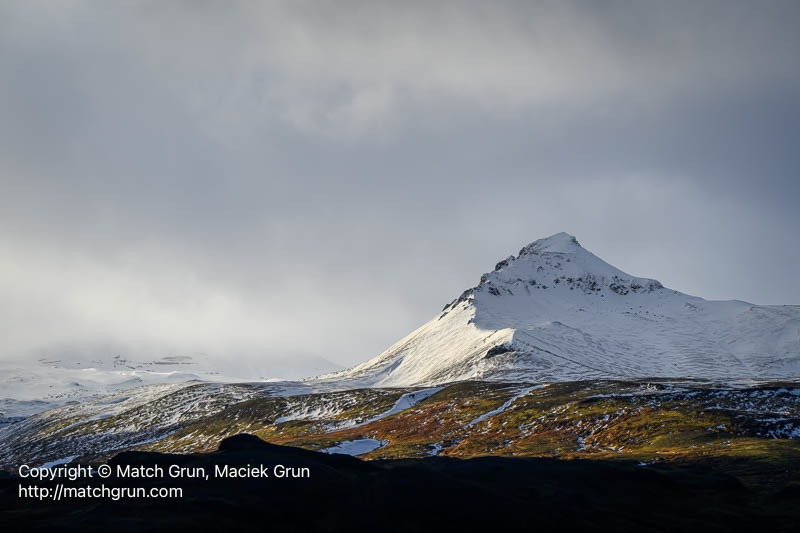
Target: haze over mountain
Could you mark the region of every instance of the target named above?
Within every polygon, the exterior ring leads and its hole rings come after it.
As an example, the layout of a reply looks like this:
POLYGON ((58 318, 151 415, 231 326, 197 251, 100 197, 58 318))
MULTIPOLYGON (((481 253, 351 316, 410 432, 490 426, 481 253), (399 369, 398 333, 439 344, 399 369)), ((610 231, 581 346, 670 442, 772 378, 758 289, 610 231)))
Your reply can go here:
POLYGON ((338 370, 344 368, 322 358, 290 354, 281 359, 268 359, 261 367, 245 365, 233 358, 228 361, 220 361, 205 354, 169 355, 148 357, 122 356, 109 350, 104 353, 99 351, 89 356, 81 353, 61 354, 56 358, 41 358, 35 361, 0 362, 0 427, 9 422, 62 405, 88 401, 104 395, 113 394, 147 385, 172 384, 194 381, 218 383, 291 380, 338 370))
POLYGON ((348 370, 324 377, 335 380, 352 380, 371 386, 396 386, 440 383, 469 379, 556 381, 590 378, 675 377, 706 378, 768 378, 800 375, 800 306, 760 306, 737 300, 710 301, 666 288, 656 280, 632 276, 616 268, 584 249, 573 235, 559 233, 524 246, 518 254, 498 262, 495 270, 482 276, 478 285, 469 289, 443 308, 441 313, 373 359, 348 370))

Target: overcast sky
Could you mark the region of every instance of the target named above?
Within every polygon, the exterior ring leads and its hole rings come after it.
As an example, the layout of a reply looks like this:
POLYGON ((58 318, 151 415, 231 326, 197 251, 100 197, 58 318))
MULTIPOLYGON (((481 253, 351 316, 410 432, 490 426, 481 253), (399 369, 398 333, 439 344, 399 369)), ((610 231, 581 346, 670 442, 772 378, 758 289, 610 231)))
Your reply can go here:
POLYGON ((202 352, 269 372, 274 360, 321 357, 347 366, 370 358, 427 320, 496 263, 528 242, 561 231, 572 232, 587 249, 628 273, 658 279, 668 287, 712 299, 740 299, 763 304, 800 304, 800 3, 795 1, 527 2, 73 2, 3 1, 0 11, 0 359, 34 358, 43 353, 115 351, 146 355, 202 352))

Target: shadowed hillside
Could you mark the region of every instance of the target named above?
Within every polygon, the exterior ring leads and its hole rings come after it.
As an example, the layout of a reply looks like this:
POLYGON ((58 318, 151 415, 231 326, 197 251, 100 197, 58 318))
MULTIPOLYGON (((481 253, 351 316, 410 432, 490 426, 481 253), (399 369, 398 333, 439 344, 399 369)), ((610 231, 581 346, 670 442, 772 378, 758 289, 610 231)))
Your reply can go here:
MULTIPOLYGON (((110 461, 110 465, 176 465, 213 471, 215 465, 278 465, 309 468, 310 478, 291 479, 189 479, 105 480, 106 486, 181 486, 184 498, 45 501, 17 498, 19 479, 6 476, 0 480, 2 515, 31 529, 142 531, 151 529, 180 530, 223 521, 230 526, 277 529, 281 531, 337 531, 366 528, 384 531, 451 530, 472 527, 522 527, 549 530, 580 527, 592 530, 639 531, 731 531, 735 526, 774 531, 789 530, 800 517, 800 495, 796 487, 775 491, 746 489, 736 478, 709 467, 681 466, 640 467, 630 462, 485 457, 473 459, 436 458, 364 462, 354 458, 268 444, 247 434, 224 439, 218 451, 206 454, 174 455, 145 452, 124 452, 110 461)), ((86 481, 66 482, 75 487, 86 481)))

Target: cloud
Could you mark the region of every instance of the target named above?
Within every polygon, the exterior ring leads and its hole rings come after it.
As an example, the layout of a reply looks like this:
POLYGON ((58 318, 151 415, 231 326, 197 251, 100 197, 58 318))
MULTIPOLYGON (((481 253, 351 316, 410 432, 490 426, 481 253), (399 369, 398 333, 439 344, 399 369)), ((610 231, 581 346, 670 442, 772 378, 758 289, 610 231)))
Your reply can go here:
POLYGON ((164 3, 140 2, 98 8, 96 3, 75 2, 58 4, 32 2, 12 10, 24 12, 21 16, 8 16, 9 39, 25 53, 40 53, 50 43, 68 77, 96 86, 116 81, 146 87, 156 80, 163 91, 173 91, 198 116, 239 121, 247 115, 269 121, 278 119, 306 133, 342 137, 369 135, 401 122, 408 107, 452 107, 505 115, 557 104, 583 109, 604 104, 609 98, 624 99, 630 105, 660 105, 667 99, 757 86, 775 80, 798 81, 793 52, 798 40, 793 26, 799 11, 793 2, 772 2, 758 9, 746 3, 716 2, 677 2, 672 4, 612 2, 599 6, 578 2, 507 2, 490 5, 480 2, 300 2, 164 3))
POLYGON ((727 3, 674 3, 669 9, 655 4, 610 3, 601 7, 580 2, 510 3, 495 4, 454 2, 424 3, 355 2, 322 4, 289 2, 243 10, 240 14, 249 22, 245 39, 250 55, 239 75, 245 84, 253 72, 264 71, 269 78, 282 80, 264 94, 281 107, 280 116, 303 130, 322 130, 334 134, 368 131, 385 121, 397 121, 406 106, 462 106, 474 111, 504 115, 562 103, 581 110, 620 97, 634 105, 663 104, 665 98, 684 97, 697 91, 715 93, 724 85, 743 87, 780 77, 798 79, 790 47, 798 43, 791 24, 776 24, 776 15, 797 16, 797 9, 789 4, 759 11, 727 3))
POLYGON ((621 268, 703 296, 780 303, 800 302, 794 271, 800 252, 790 228, 800 227, 797 140, 799 133, 796 3, 618 3, 436 2, 104 3, 75 1, 4 4, 0 9, 0 316, 9 333, 0 347, 0 358, 27 356, 50 347, 115 346, 134 352, 202 350, 221 359, 268 363, 306 354, 352 365, 375 354, 429 318, 499 260, 531 240, 559 231, 571 231, 590 249, 621 268))

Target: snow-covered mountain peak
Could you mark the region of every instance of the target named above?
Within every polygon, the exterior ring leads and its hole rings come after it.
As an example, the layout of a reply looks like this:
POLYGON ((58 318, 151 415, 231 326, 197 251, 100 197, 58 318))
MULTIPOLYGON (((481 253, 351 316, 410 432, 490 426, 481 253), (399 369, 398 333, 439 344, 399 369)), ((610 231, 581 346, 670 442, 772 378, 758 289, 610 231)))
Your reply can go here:
POLYGON ((460 302, 468 301, 477 303, 483 301, 491 306, 481 295, 486 294, 496 297, 520 295, 535 296, 534 291, 541 297, 538 291, 555 290, 567 300, 574 301, 577 294, 596 296, 605 298, 606 294, 621 296, 632 294, 648 294, 664 288, 661 283, 652 279, 633 276, 607 263, 581 246, 574 236, 562 232, 534 242, 522 248, 518 257, 511 256, 497 263, 494 270, 481 276, 479 285, 469 289, 442 310, 446 311, 460 302), (561 291, 573 291, 579 291, 568 296, 561 291))
POLYGON ((569 234, 564 232, 560 232, 549 237, 537 240, 522 248, 519 253, 520 257, 528 255, 532 255, 549 252, 554 253, 573 253, 582 248, 575 236, 569 234))
POLYGON ((493 379, 535 381, 620 377, 776 377, 800 375, 800 307, 759 306, 737 301, 709 301, 668 289, 656 280, 629 275, 583 248, 572 234, 559 233, 524 246, 519 254, 498 262, 494 270, 481 276, 479 284, 469 289, 443 308, 440 314, 372 360, 326 378, 357 380, 365 384, 386 386, 432 384, 465 379, 493 379))

